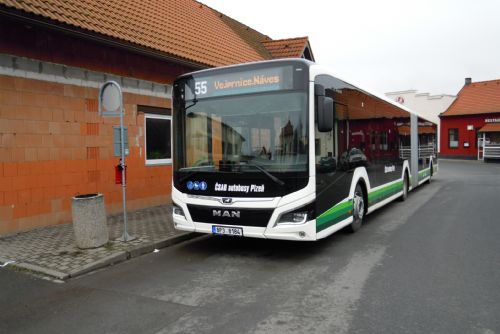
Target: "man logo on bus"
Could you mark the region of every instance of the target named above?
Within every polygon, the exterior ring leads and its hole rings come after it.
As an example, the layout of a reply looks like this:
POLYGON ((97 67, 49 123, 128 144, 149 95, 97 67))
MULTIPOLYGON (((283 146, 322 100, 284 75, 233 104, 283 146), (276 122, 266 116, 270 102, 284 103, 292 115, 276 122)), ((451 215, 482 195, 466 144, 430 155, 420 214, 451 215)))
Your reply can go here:
POLYGON ((237 218, 240 218, 240 211, 228 210, 218 210, 214 209, 212 212, 213 216, 216 217, 237 218))

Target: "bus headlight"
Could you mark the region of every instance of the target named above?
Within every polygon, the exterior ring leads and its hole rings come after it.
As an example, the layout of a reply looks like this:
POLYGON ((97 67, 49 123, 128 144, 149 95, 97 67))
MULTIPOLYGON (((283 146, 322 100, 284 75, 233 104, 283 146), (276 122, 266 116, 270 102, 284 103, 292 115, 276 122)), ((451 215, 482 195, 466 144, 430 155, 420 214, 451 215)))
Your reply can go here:
POLYGON ((286 213, 281 216, 278 222, 278 225, 283 224, 302 224, 306 222, 308 216, 307 212, 293 212, 289 213, 286 213))
POLYGON ((302 207, 289 212, 283 213, 279 218, 275 226, 282 225, 298 225, 303 224, 309 220, 313 219, 315 218, 314 201, 302 207))
POLYGON ((185 219, 185 215, 181 207, 175 204, 173 204, 173 208, 172 211, 174 215, 178 215, 184 217, 185 219))

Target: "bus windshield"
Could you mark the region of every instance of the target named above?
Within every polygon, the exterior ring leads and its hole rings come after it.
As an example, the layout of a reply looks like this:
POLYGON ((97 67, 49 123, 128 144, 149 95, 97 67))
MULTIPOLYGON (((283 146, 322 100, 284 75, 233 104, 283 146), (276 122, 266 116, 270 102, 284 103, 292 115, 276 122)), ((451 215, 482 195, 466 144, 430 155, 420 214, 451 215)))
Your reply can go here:
POLYGON ((305 91, 289 90, 285 91, 277 90, 270 92, 262 92, 244 95, 232 95, 197 99, 195 95, 189 100, 179 102, 180 107, 174 109, 174 133, 178 134, 178 143, 174 152, 174 170, 181 172, 239 172, 246 171, 268 174, 286 172, 306 172, 308 167, 307 146, 307 95, 305 91))

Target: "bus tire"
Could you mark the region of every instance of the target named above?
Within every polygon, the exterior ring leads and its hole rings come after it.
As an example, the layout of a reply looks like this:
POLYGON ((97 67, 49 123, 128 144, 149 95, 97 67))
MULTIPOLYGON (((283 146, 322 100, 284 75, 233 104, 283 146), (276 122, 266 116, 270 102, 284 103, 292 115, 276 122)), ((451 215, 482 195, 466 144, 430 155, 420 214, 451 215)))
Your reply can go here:
POLYGON ((355 189, 353 201, 353 222, 349 226, 349 232, 354 233, 360 229, 362 224, 363 219, 366 212, 365 197, 364 191, 362 186, 358 182, 355 189))
POLYGON ((403 179, 403 186, 402 190, 403 192, 401 196, 400 195, 399 200, 403 202, 404 201, 407 199, 408 195, 409 184, 408 177, 408 173, 405 171, 403 179))

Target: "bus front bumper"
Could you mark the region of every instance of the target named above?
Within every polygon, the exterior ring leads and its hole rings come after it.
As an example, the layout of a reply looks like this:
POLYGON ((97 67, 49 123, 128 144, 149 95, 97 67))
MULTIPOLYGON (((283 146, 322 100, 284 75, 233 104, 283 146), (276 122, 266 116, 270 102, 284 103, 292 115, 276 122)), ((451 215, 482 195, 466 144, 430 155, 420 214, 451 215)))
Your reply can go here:
MULTIPOLYGON (((284 224, 276 226, 259 227, 231 225, 221 225, 219 226, 242 229, 244 237, 287 240, 300 241, 313 241, 317 240, 316 233, 316 220, 311 220, 301 224, 284 224)), ((179 230, 210 234, 214 234, 212 228, 215 224, 210 224, 199 222, 191 222, 182 216, 173 214, 174 227, 179 230)))

